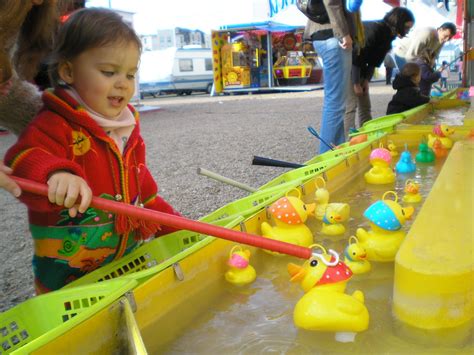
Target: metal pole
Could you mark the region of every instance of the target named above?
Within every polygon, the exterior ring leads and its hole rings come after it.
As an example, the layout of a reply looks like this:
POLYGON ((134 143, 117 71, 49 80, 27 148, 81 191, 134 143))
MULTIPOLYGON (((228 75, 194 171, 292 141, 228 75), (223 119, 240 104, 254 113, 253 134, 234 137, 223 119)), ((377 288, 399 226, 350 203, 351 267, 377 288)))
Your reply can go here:
POLYGON ((267 40, 267 54, 268 80, 268 87, 271 88, 274 86, 273 83, 273 61, 272 40, 272 36, 271 31, 268 31, 267 40))
POLYGON ((251 193, 252 193, 258 190, 245 184, 223 176, 203 168, 198 167, 197 169, 197 173, 203 175, 221 182, 241 189, 247 191, 251 193))

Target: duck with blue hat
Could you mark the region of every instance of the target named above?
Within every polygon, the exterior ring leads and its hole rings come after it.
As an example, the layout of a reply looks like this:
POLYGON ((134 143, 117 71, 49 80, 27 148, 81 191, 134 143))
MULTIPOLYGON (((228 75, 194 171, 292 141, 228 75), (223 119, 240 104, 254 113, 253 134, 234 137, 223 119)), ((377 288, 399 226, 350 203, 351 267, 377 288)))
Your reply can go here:
POLYGON ((367 259, 371 261, 388 262, 394 261, 397 252, 405 236, 405 233, 402 228, 403 224, 410 218, 414 211, 412 206, 403 208, 398 202, 398 197, 396 193, 392 191, 386 191, 383 196, 382 199, 374 203, 365 210, 364 215, 370 222, 370 230, 368 231, 362 228, 357 228, 356 235, 362 247, 366 248, 367 254, 367 259), (386 199, 386 195, 394 195, 394 200, 386 199))

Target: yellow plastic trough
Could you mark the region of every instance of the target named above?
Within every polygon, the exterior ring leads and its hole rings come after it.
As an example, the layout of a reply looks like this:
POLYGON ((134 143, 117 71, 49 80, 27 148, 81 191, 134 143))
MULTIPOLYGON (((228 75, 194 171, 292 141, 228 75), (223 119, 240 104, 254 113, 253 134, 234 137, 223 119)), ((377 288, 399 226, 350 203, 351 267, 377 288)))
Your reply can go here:
MULTIPOLYGON (((285 323, 288 333, 273 339, 277 343, 289 336, 291 340, 287 352, 305 352, 304 343, 321 345, 320 351, 363 353, 374 351, 393 353, 453 353, 474 354, 474 345, 472 340, 474 267, 473 248, 473 181, 474 143, 463 140, 471 128, 474 117, 472 109, 465 116, 464 127, 457 127, 454 139, 458 140, 447 159, 430 191, 418 213, 396 258, 394 274, 391 267, 376 267, 377 278, 359 281, 367 286, 369 297, 382 297, 376 307, 393 308, 380 320, 385 332, 369 327, 370 339, 361 332, 360 341, 349 347, 331 343, 331 349, 323 347, 329 340, 318 333, 296 331, 290 322, 285 323), (392 321, 397 335, 392 334, 392 321), (385 285, 382 293, 379 285, 385 285)), ((227 292, 223 281, 228 253, 233 243, 216 239, 142 283, 129 293, 127 298, 121 298, 32 353, 37 354, 74 353, 114 353, 120 351, 136 354, 163 352, 168 344, 192 329, 196 319, 202 318, 220 299, 227 292)), ((331 195, 356 189, 360 181, 359 177, 369 168, 368 157, 372 149, 391 139, 401 150, 405 142, 412 151, 424 136, 431 132, 432 126, 415 126, 421 119, 433 110, 429 104, 404 114, 406 118, 392 134, 383 136, 343 159, 321 174, 326 179, 331 195)), ((297 260, 290 258, 273 258, 250 247, 253 254, 251 261, 258 274, 297 260)), ((260 235, 260 223, 269 219, 265 209, 261 209, 234 228, 260 235)), ((307 202, 315 192, 317 175, 301 183, 298 188, 307 202)), ((298 294, 284 277, 282 283, 273 285, 296 304, 298 294)), ((222 337, 231 341, 223 324, 216 332, 202 341, 210 346, 222 337)), ((260 289, 244 289, 240 292, 245 300, 260 289)), ((188 352, 199 352, 200 347, 191 345, 188 352)), ((260 335, 258 330, 247 329, 254 336, 260 335)), ((335 245, 342 246, 341 241, 330 241, 335 245)))

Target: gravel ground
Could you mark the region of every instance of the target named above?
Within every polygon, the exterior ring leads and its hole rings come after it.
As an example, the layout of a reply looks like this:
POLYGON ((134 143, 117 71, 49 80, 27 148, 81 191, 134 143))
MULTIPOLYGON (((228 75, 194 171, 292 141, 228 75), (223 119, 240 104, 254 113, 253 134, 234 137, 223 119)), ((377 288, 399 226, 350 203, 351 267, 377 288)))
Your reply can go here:
MULTIPOLYGON (((294 162, 303 163, 316 155, 318 144, 316 140, 305 128, 310 124, 319 130, 323 98, 323 91, 300 93, 280 93, 210 97, 206 95, 195 95, 188 97, 161 97, 157 99, 143 101, 146 105, 159 106, 160 110, 141 114, 142 133, 147 144, 148 165, 159 184, 160 194, 186 217, 197 219, 234 200, 245 196, 249 193, 196 174, 197 167, 202 167, 257 188, 287 169, 251 165, 252 157, 256 155, 294 162)), ((34 295, 31 259, 33 247, 26 219, 26 208, 1 189, 0 194, 0 221, 2 228, 0 235, 0 258, 4 263, 0 271, 0 312, 34 295)), ((394 91, 383 83, 373 83, 371 87, 372 108, 374 118, 383 115, 394 91)), ((15 138, 12 134, 0 137, 0 157, 14 143, 15 138)))

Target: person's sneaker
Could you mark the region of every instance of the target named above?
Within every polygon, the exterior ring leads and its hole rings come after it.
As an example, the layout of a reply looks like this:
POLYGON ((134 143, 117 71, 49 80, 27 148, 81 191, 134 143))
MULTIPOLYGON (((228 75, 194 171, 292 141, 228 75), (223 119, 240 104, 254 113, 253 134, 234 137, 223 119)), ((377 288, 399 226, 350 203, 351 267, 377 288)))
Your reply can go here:
POLYGON ((8 135, 9 133, 9 131, 5 129, 1 128, 0 129, 0 136, 4 135, 8 135))

